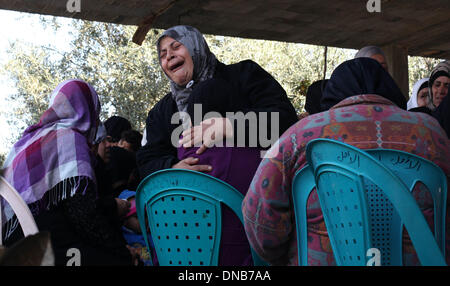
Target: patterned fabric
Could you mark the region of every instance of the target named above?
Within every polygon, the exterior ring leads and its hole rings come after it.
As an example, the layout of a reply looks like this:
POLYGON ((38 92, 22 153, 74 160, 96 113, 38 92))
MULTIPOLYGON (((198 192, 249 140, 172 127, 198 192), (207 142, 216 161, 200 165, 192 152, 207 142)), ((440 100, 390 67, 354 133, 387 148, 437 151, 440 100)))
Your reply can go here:
POLYGON ((188 83, 186 87, 182 86, 179 86, 169 78, 172 95, 177 104, 179 111, 186 111, 187 105, 187 100, 195 84, 211 78, 214 74, 215 69, 217 62, 215 55, 211 53, 206 41, 201 33, 196 28, 189 26, 175 26, 165 31, 162 36, 158 39, 157 43, 158 57, 160 52, 159 47, 160 41, 167 36, 172 38, 183 44, 187 49, 193 60, 194 68, 193 79, 188 83))
MULTIPOLYGON (((122 225, 122 230, 124 238, 129 246, 137 250, 138 254, 139 254, 139 258, 143 266, 152 266, 156 264, 157 260, 156 255, 152 256, 147 247, 144 238, 142 234, 138 234, 127 228, 122 225)), ((154 248, 152 238, 149 235, 148 237, 150 245, 150 248, 153 252, 154 248)))
MULTIPOLYGON (((38 123, 27 128, 21 138, 13 147, 4 165, 4 175, 7 181, 16 189, 27 204, 35 206, 31 210, 35 216, 51 205, 55 205, 67 197, 74 196, 73 192, 61 192, 52 196, 52 199, 38 204, 33 204, 44 198, 48 198, 45 194, 60 182, 73 177, 86 177, 95 182, 95 176, 88 142, 93 142, 96 134, 96 125, 100 110, 100 105, 98 97, 92 86, 82 80, 69 80, 60 84, 52 93, 49 108, 41 117, 38 123)), ((14 214, 10 206, 3 200, 5 207, 2 213, 2 222, 10 224, 14 214)))
MULTIPOLYGON (((291 183, 296 171, 300 170, 306 163, 305 150, 308 141, 317 138, 329 138, 341 141, 363 149, 384 148, 401 150, 412 153, 434 162, 449 176, 450 172, 450 143, 438 122, 427 114, 404 111, 385 98, 377 95, 359 95, 347 98, 328 111, 312 115, 296 123, 281 136, 278 148, 271 148, 267 157, 261 162, 243 203, 243 213, 246 231, 252 246, 264 259, 275 265, 298 265, 298 260, 295 222, 291 198, 291 183)), ((318 200, 317 194, 314 190, 308 200, 307 208, 308 226, 308 264, 313 265, 331 265, 335 263, 318 200)), ((432 200, 420 190, 415 190, 414 195, 429 222, 432 218, 432 200)), ((407 243, 404 248, 405 265, 417 264, 417 260, 407 243)), ((450 236, 447 231, 446 254, 449 262, 450 236)))
MULTIPOLYGON (((148 249, 142 233, 138 233, 130 229, 123 225, 121 228, 123 236, 129 246, 133 248, 138 252, 140 260, 144 266, 150 266, 157 265, 157 260, 156 253, 152 238, 151 239, 150 233, 147 238, 150 244, 148 249)), ((117 198, 128 200, 134 198, 130 201, 132 206, 130 211, 125 217, 125 221, 131 217, 131 219, 137 219, 135 200, 136 192, 128 190, 123 190, 117 198)))

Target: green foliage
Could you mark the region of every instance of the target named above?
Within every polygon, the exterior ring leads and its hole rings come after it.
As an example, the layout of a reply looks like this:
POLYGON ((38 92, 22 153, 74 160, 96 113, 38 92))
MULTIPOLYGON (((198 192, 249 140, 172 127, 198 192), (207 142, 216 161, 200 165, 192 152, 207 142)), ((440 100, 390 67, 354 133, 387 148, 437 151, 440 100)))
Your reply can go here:
MULTIPOLYGON (((298 112, 302 112, 307 88, 311 83, 317 80, 323 79, 324 67, 324 48, 317 46, 273 41, 244 39, 240 38, 206 35, 205 37, 209 45, 211 50, 217 57, 221 61, 227 64, 234 63, 246 59, 250 59, 256 62, 271 74, 284 88, 298 112)), ((328 79, 336 66, 346 60, 350 59, 355 54, 351 50, 347 50, 334 48, 328 48, 327 63, 327 72, 326 76, 328 79)))
POLYGON ((49 55, 45 49, 21 43, 16 43, 11 45, 11 52, 12 58, 3 68, 10 76, 16 84, 17 93, 10 96, 8 100, 13 106, 16 105, 18 107, 12 109, 10 118, 8 123, 13 126, 19 124, 22 119, 25 123, 25 125, 29 125, 38 121, 41 114, 47 109, 48 103, 48 97, 50 93, 49 86, 56 86, 61 79, 57 72, 57 67, 53 62, 49 60, 49 55))
MULTIPOLYGON (((0 67, 0 72, 5 73, 13 82, 18 91, 8 99, 12 107, 8 109, 9 125, 18 129, 11 141, 15 141, 24 127, 36 123, 48 104, 48 97, 56 86, 62 81, 72 78, 79 78, 91 83, 99 94, 102 105, 101 119, 105 120, 112 115, 119 115, 129 119, 135 129, 143 131, 147 114, 156 102, 169 91, 168 80, 160 68, 155 46, 161 30, 151 30, 142 47, 130 42, 136 27, 77 20, 72 20, 72 38, 69 51, 57 51, 51 46, 36 46, 19 42, 10 46, 10 61, 0 67)), ((305 97, 308 86, 315 81, 324 78, 324 47, 291 43, 247 39, 210 35, 204 35, 211 49, 220 61, 228 64, 251 58, 269 72, 285 89, 298 113, 303 112, 305 97)), ((428 75, 439 60, 409 57, 410 89, 415 81, 428 75)), ((330 47, 327 51, 327 63, 326 78, 329 78, 333 70, 343 61, 353 58, 355 51, 330 47)), ((58 30, 62 27, 57 18, 43 19, 41 24, 48 29, 58 30)))
MULTIPOLYGON (((10 46, 11 60, 2 67, 2 72, 6 73, 13 81, 17 89, 17 93, 8 98, 11 103, 19 103, 10 112, 10 125, 14 125, 20 122, 24 122, 26 126, 36 123, 41 115, 48 107, 48 97, 56 86, 62 81, 73 78, 78 78, 86 81, 93 85, 99 95, 102 105, 101 119, 105 120, 113 114, 123 116, 129 119, 137 130, 142 130, 145 124, 146 115, 150 109, 167 91, 168 83, 166 77, 159 67, 157 56, 153 44, 158 36, 154 33, 150 33, 145 47, 141 47, 134 44, 130 40, 134 32, 134 27, 84 21, 73 20, 73 38, 70 51, 66 52, 59 52, 50 47, 35 46, 17 43, 10 46)), ((45 24, 58 29, 57 21, 45 24)))
POLYGON ((101 99, 103 109, 102 116, 104 120, 113 114, 122 116, 130 120, 136 129, 142 130, 145 124, 146 115, 150 109, 167 91, 168 82, 164 74, 159 67, 156 50, 152 44, 156 41, 157 37, 156 33, 150 33, 145 46, 141 47, 134 44, 130 40, 134 32, 134 27, 82 21, 74 21, 75 29, 79 31, 73 43, 73 50, 65 56, 65 68, 73 73, 72 77, 84 79, 95 87, 101 99), (76 62, 77 69, 71 69, 76 62))
MULTIPOLYGON (((92 84, 98 93, 102 104, 101 118, 104 120, 113 114, 122 116, 129 119, 137 130, 143 130, 147 113, 156 102, 169 91, 168 80, 160 68, 155 47, 155 43, 161 31, 152 29, 142 47, 130 42, 136 27, 86 21, 72 20, 72 38, 69 51, 58 51, 51 46, 38 46, 22 43, 12 44, 9 51, 11 60, 0 68, 13 81, 18 91, 8 99, 14 107, 9 110, 10 125, 24 127, 36 123, 48 104, 48 97, 56 86, 62 81, 72 78, 79 78, 92 84)), ((323 78, 324 61, 323 48, 309 45, 205 35, 212 51, 219 60, 227 64, 238 62, 245 59, 252 59, 274 76, 286 90, 298 112, 302 111, 307 88, 311 82, 323 78)), ((336 64, 350 58, 344 50, 330 48, 328 56, 328 76, 336 64)), ((42 25, 48 29, 58 30, 62 27, 57 18, 41 18, 42 25)), ((19 137, 17 132, 12 141, 19 137)))
POLYGON ((412 88, 414 84, 415 83, 419 80, 423 78, 429 77, 434 67, 442 60, 430 58, 414 57, 409 57, 408 59, 409 71, 409 89, 410 93, 412 92, 412 88))
POLYGON ((4 154, 0 153, 0 171, 6 159, 6 154, 4 154))

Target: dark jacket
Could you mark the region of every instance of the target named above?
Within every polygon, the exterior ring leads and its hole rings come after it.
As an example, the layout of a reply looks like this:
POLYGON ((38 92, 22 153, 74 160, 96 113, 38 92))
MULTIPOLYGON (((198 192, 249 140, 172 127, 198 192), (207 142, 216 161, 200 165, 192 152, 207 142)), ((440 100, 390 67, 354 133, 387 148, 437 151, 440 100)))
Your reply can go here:
MULTIPOLYGON (((279 136, 298 120, 294 109, 281 85, 268 73, 253 61, 247 60, 231 65, 226 65, 218 62, 213 81, 227 84, 227 88, 221 91, 215 90, 213 95, 209 94, 210 88, 207 81, 199 83, 194 88, 189 99, 188 113, 192 116, 192 103, 203 103, 203 114, 210 111, 218 111, 223 117, 225 112, 236 112, 240 111, 244 113, 251 112, 279 112, 279 136), (208 103, 204 104, 203 98, 208 97, 208 103)), ((148 175, 158 170, 170 168, 179 161, 177 157, 177 148, 171 144, 172 133, 181 123, 171 124, 172 115, 178 111, 177 106, 170 92, 163 98, 150 110, 146 122, 146 135, 147 143, 137 154, 137 162, 141 178, 145 178, 148 175)), ((250 129, 246 121, 245 132, 248 139, 250 129)), ((271 119, 269 115, 267 126, 271 126, 271 119)))
POLYGON ((432 116, 436 118, 439 122, 441 126, 445 131, 448 137, 450 138, 450 90, 449 88, 448 94, 443 100, 437 108, 432 112, 432 116))
MULTIPOLYGON (((76 256, 69 251, 73 249, 79 250, 80 266, 98 266, 127 265, 131 266, 131 257, 130 253, 126 247, 126 242, 123 236, 120 227, 113 218, 106 216, 101 208, 97 203, 97 195, 94 183, 87 178, 79 182, 70 178, 61 182, 46 194, 48 195, 54 193, 64 188, 70 190, 79 188, 83 191, 61 201, 57 206, 53 206, 49 209, 34 217, 39 231, 46 231, 50 232, 51 243, 55 258, 55 265, 60 266, 71 265, 71 260, 76 256)), ((20 227, 17 227, 8 240, 4 244, 9 247, 23 237, 23 233, 20 227)))

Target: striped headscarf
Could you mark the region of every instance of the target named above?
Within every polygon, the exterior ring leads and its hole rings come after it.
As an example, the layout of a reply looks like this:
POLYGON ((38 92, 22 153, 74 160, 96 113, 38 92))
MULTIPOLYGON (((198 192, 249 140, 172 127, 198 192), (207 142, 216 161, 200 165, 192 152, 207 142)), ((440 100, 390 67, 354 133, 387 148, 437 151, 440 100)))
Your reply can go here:
POLYGON ((210 50, 204 37, 195 27, 181 25, 179 26, 175 26, 165 31, 158 40, 157 43, 158 59, 160 52, 160 41, 167 36, 172 38, 185 46, 192 58, 194 66, 193 79, 185 86, 179 86, 169 78, 172 96, 176 102, 179 111, 187 111, 187 101, 196 83, 198 83, 213 77, 217 63, 217 60, 215 56, 210 50))
POLYGON ((432 110, 436 109, 436 106, 433 100, 433 96, 432 89, 433 84, 436 79, 441 76, 445 76, 450 77, 450 62, 449 60, 438 63, 436 66, 432 71, 430 75, 429 84, 429 103, 428 107, 432 110))
MULTIPOLYGON (((24 132, 21 138, 13 147, 8 156, 4 165, 4 177, 18 192, 30 208, 34 216, 38 215, 43 211, 65 199, 74 195, 75 189, 66 194, 67 190, 62 190, 56 194, 46 194, 57 184, 67 179, 77 177, 87 177, 96 182, 93 167, 93 157, 90 151, 90 144, 95 140, 96 128, 100 111, 100 104, 98 96, 92 86, 82 80, 68 80, 58 85, 51 95, 49 108, 43 114, 37 124, 28 127, 24 132)), ((17 221, 11 208, 7 202, 3 200, 2 222, 7 224, 7 237, 17 226, 17 221)))

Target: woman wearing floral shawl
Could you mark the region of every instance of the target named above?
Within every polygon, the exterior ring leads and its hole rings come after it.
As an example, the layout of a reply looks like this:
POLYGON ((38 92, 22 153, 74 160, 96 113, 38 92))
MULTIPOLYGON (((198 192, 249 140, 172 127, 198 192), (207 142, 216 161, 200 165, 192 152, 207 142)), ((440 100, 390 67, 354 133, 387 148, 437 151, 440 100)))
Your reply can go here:
MULTIPOLYGON (((3 167, 6 180, 17 190, 32 212, 40 231, 50 231, 56 265, 66 265, 71 260, 68 250, 74 248, 80 252, 80 265, 94 265, 131 264, 131 258, 120 232, 115 229, 109 218, 99 213, 96 207, 97 194, 95 173, 93 168, 95 157, 91 152, 99 121, 100 105, 97 93, 88 83, 80 80, 69 80, 60 84, 52 93, 49 107, 43 114, 38 123, 27 128, 20 139, 13 147, 3 167)), ((5 244, 12 244, 23 236, 16 217, 7 203, 3 201, 4 208, 2 216, 5 244)))

